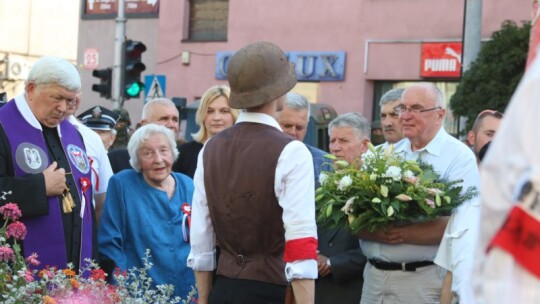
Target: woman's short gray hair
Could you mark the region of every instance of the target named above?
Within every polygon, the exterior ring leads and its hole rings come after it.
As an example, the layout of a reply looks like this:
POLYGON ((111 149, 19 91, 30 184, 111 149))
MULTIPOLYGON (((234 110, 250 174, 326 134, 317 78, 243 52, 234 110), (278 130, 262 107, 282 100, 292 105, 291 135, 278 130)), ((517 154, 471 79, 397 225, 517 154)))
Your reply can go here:
POLYGON ((141 168, 137 157, 137 153, 141 146, 145 142, 155 135, 165 135, 169 143, 173 157, 173 163, 178 159, 179 154, 173 131, 163 126, 151 123, 139 128, 132 134, 128 143, 127 148, 130 158, 130 162, 131 166, 136 170, 134 171, 140 172, 141 168))

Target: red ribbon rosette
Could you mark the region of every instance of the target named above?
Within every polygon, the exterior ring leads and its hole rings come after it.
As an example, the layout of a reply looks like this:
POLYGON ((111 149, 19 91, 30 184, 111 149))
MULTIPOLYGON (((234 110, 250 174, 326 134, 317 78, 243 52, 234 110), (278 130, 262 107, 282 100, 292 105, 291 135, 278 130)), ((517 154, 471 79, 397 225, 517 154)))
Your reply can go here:
POLYGON ((183 236, 184 241, 189 242, 189 229, 191 225, 191 210, 192 212, 191 206, 187 203, 183 203, 181 206, 181 210, 183 214, 182 224, 182 228, 183 236), (187 223, 187 228, 186 226, 187 223))

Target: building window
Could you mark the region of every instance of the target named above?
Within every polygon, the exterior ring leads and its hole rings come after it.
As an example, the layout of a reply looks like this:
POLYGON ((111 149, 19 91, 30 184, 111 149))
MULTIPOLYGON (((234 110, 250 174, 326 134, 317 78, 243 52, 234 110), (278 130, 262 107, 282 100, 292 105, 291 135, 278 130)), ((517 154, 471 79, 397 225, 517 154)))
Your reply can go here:
POLYGON ((229 0, 190 0, 189 36, 187 40, 196 41, 224 41, 227 39, 228 21, 228 12, 229 0))

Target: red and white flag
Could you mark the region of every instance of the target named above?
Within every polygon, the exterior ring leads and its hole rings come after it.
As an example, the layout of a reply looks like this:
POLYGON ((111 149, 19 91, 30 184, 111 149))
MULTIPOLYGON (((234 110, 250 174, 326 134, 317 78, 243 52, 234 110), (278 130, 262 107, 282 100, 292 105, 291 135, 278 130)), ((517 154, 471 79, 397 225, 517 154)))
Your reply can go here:
POLYGON ((538 0, 534 2, 535 12, 531 33, 531 43, 529 49, 529 62, 525 73, 512 97, 500 126, 480 167, 481 171, 482 216, 478 251, 479 256, 476 260, 477 264, 473 278, 476 289, 477 303, 540 303, 540 228, 540 146, 540 142, 537 137, 540 113, 540 56, 535 56, 540 44, 540 26, 538 18, 538 0), (528 198, 522 195, 518 196, 527 182, 532 182, 533 190, 528 198))
POLYGON ((540 14, 540 7, 539 0, 533 0, 532 2, 533 8, 531 26, 530 40, 529 45, 529 50, 526 65, 528 69, 531 66, 532 62, 536 56, 540 42, 540 21, 538 21, 540 14))

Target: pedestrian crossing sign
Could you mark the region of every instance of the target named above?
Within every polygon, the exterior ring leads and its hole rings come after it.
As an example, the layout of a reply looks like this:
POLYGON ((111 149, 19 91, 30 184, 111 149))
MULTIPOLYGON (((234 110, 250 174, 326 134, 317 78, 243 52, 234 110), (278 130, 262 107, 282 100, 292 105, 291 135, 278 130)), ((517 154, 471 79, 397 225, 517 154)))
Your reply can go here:
POLYGON ((145 75, 145 101, 156 98, 161 98, 166 97, 166 75, 145 75))

